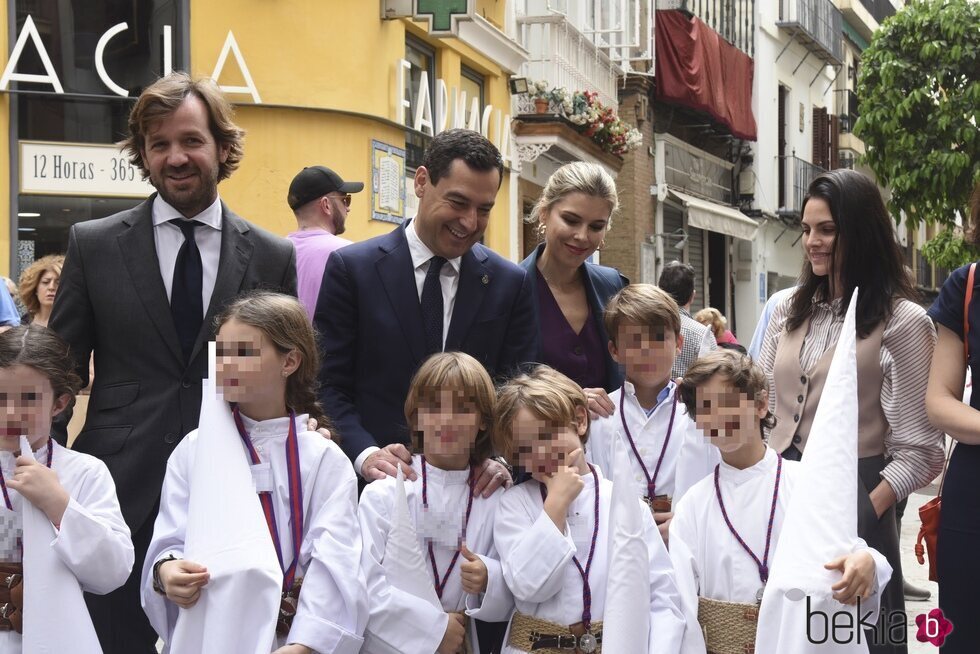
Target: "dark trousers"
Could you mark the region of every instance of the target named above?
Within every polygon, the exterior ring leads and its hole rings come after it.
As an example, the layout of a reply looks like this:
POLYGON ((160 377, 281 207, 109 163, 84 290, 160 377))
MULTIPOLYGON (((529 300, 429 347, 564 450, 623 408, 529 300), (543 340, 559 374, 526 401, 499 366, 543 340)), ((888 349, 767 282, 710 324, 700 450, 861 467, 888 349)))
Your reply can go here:
MULTIPOLYGON (((864 539, 868 546, 883 554, 893 569, 893 573, 880 598, 880 611, 875 630, 866 632, 870 654, 907 654, 907 634, 902 573, 895 506, 890 507, 879 519, 869 497, 870 492, 881 482, 880 472, 887 462, 883 454, 858 459, 858 536, 864 539)), ((800 460, 801 452, 794 447, 790 447, 782 454, 786 459, 800 460)))
POLYGON ((143 564, 152 535, 156 511, 139 529, 132 534, 135 551, 135 561, 131 575, 123 586, 106 595, 84 594, 92 621, 105 654, 156 654, 156 644, 158 636, 150 624, 141 606, 141 578, 143 564))

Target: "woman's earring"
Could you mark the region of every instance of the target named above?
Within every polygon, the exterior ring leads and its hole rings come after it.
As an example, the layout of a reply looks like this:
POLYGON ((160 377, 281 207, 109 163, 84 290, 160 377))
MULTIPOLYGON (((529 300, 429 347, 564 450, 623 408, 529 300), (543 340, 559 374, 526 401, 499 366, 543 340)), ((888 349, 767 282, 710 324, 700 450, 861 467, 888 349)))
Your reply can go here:
POLYGON ((606 241, 605 243, 604 237, 600 242, 597 248, 598 251, 602 251, 606 246, 606 241))

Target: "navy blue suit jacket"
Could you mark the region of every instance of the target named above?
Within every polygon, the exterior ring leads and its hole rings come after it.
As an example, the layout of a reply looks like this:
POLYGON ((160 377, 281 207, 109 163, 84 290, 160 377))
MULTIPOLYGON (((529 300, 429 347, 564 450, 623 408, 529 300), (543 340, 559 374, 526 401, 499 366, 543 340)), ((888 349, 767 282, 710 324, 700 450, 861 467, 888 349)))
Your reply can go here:
MULTIPOLYGON (((327 261, 314 318, 323 357, 320 375, 320 399, 325 410, 340 432, 342 447, 352 461, 368 447, 410 442, 404 414, 404 405, 411 378, 425 357, 424 333, 420 302, 404 224, 388 234, 336 250, 327 261)), ((508 375, 521 364, 532 360, 535 349, 530 293, 525 271, 479 243, 462 257, 457 292, 444 350, 466 352, 484 364, 492 376, 508 375)))
MULTIPOLYGON (((603 343, 608 343, 609 337, 606 331, 603 316, 604 309, 609 299, 630 282, 615 269, 586 262, 582 264, 583 280, 592 318, 595 322, 603 343)), ((545 245, 540 243, 520 265, 527 271, 531 290, 535 330, 535 360, 540 362, 541 350, 541 334, 537 285, 536 265, 545 245)), ((613 360, 607 349, 605 353, 606 367, 606 377, 605 390, 610 393, 623 385, 624 375, 620 365, 613 360)))

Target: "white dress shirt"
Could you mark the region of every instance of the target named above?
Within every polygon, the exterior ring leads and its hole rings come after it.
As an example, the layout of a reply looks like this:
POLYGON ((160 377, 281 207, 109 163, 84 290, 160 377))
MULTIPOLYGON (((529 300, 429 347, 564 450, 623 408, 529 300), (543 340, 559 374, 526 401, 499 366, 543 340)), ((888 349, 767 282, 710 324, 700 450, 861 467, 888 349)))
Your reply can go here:
MULTIPOLYGON (((446 261, 440 271, 440 282, 442 290, 444 310, 442 339, 444 346, 449 330, 456 294, 458 288, 461 257, 457 257, 446 261)), ((412 260, 419 301, 421 302, 421 296, 430 260, 435 255, 420 239, 415 229, 415 224, 412 220, 405 228, 407 242, 412 260)), ((363 464, 368 457, 380 448, 372 446, 367 448, 358 455, 354 462, 354 468, 359 476, 362 472, 363 464)))
MULTIPOLYGON (((206 316, 216 281, 220 255, 221 243, 222 212, 220 198, 216 198, 210 206, 192 218, 204 226, 194 229, 195 241, 200 252, 202 264, 202 307, 206 316)), ((161 275, 169 301, 171 297, 173 276, 178 253, 185 240, 179 227, 169 222, 176 218, 185 218, 180 212, 157 195, 152 204, 151 212, 154 230, 154 242, 161 275)))

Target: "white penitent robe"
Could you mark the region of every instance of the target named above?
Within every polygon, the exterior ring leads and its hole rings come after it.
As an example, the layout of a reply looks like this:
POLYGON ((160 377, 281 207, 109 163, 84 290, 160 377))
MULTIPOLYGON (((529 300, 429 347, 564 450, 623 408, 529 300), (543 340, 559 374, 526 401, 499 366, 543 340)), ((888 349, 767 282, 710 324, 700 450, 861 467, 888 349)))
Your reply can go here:
POLYGON ((625 434, 620 409, 622 393, 626 393, 624 408, 627 424, 637 449, 649 474, 653 476, 662 451, 664 455, 656 481, 656 495, 670 495, 674 504, 696 483, 711 472, 720 460, 717 448, 710 445, 687 413, 685 405, 678 400, 674 422, 667 448, 663 448, 668 431, 674 398, 678 387, 671 381, 660 402, 649 417, 637 400, 633 385, 627 381, 624 386, 609 395, 617 410, 611 416, 592 421, 586 448, 586 459, 608 472, 613 483, 621 480, 612 475, 615 448, 621 443, 627 452, 631 476, 627 477, 641 498, 647 495, 647 478, 625 434))
MULTIPOLYGON (((367 598, 359 565, 361 548, 356 516, 357 481, 350 462, 337 445, 315 432, 306 431, 307 415, 299 415, 296 419, 303 496, 304 530, 296 576, 303 579, 298 609, 287 638, 277 636, 273 649, 292 643, 302 644, 322 653, 357 654, 368 615, 367 598)), ((194 463, 198 440, 208 436, 195 430, 182 440, 169 459, 153 536, 144 565, 142 587, 143 605, 152 625, 167 644, 173 634, 180 608, 152 589, 152 566, 170 554, 182 559, 190 489, 188 479, 194 463)), ((291 563, 293 548, 290 526, 289 490, 285 448, 289 419, 284 417, 256 423, 243 414, 243 421, 261 461, 270 463, 277 528, 286 567, 291 563)), ((243 444, 240 456, 248 458, 243 444)), ((207 561, 195 561, 205 566, 207 561)))
MULTIPOLYGON (((48 447, 53 447, 52 467, 71 499, 58 529, 49 523, 48 555, 53 554, 75 578, 82 591, 104 595, 121 586, 129 576, 134 562, 134 552, 129 529, 122 517, 113 481, 105 464, 93 457, 64 448, 53 441, 33 453, 39 462, 46 462, 48 447)), ((74 625, 77 634, 92 630, 90 618, 83 604, 67 615, 68 607, 43 605, 37 608, 29 599, 28 584, 39 576, 29 569, 35 557, 25 554, 25 619, 23 636, 12 631, 0 632, 0 654, 19 654, 23 652, 55 652, 65 641, 53 644, 51 637, 63 636, 74 625), (27 613, 43 611, 43 633, 32 633, 36 620, 27 618, 27 613)), ((12 489, 7 489, 14 511, 9 511, 0 499, 0 560, 16 562, 21 560, 20 544, 25 499, 12 489)), ((81 637, 73 641, 73 651, 82 654, 101 654, 97 640, 93 643, 81 637)), ((0 463, 5 479, 13 478, 16 460, 11 452, 0 452, 0 463)), ((43 569, 40 574, 47 576, 52 571, 43 569)))
MULTIPOLYGON (((386 580, 383 561, 396 499, 396 479, 391 477, 368 484, 361 495, 359 513, 363 545, 362 564, 367 581, 371 609, 362 654, 433 654, 444 636, 448 620, 447 612, 465 611, 470 618, 469 638, 475 653, 479 652, 474 621, 501 622, 507 620, 513 607, 513 600, 504 581, 493 540, 494 516, 504 489, 499 490, 488 498, 474 497, 466 532, 466 544, 469 550, 480 557, 488 571, 487 591, 479 596, 463 593, 459 571, 465 560, 461 553, 447 580, 441 600, 441 610, 421 599, 391 586, 386 580)), ((440 580, 444 577, 458 546, 469 493, 468 470, 445 471, 426 464, 427 511, 423 509, 421 457, 415 456, 412 465, 418 479, 404 482, 410 517, 415 527, 428 578, 435 581, 427 548, 431 540, 440 580)))
MULTIPOLYGON (((718 504, 713 475, 695 485, 676 507, 669 531, 670 553, 682 599, 687 626, 682 654, 705 654, 705 644, 697 617, 699 596, 720 601, 756 604, 758 591, 762 588, 758 566, 738 542, 727 525, 718 504)), ((761 561, 764 551, 777 467, 777 453, 767 446, 763 460, 744 470, 720 463, 719 485, 728 517, 739 534, 761 561)), ((768 564, 772 565, 786 513, 800 469, 799 462, 784 460, 773 525, 768 564)), ((891 569, 884 557, 873 549, 867 549, 875 560, 878 589, 866 603, 862 600, 862 609, 877 612, 879 594, 890 577, 891 569)))
MULTIPOLYGON (((566 518, 566 529, 563 534, 545 512, 538 481, 530 480, 509 489, 503 494, 495 519, 494 538, 503 569, 504 578, 514 597, 518 612, 561 625, 570 625, 583 621, 583 580, 572 559, 576 557, 585 569, 593 535, 595 478, 587 472, 583 475, 584 487, 570 506, 566 518)), ((650 654, 677 654, 684 632, 684 619, 669 557, 646 505, 636 502, 644 524, 644 541, 648 544, 649 566, 650 628, 647 637, 650 654)), ((610 514, 613 484, 595 467, 600 487, 599 527, 589 580, 592 593, 591 610, 593 622, 601 621, 606 603, 606 584, 609 555, 608 521, 610 514)), ((509 645, 505 639, 504 654, 518 654, 526 651, 509 645)))

